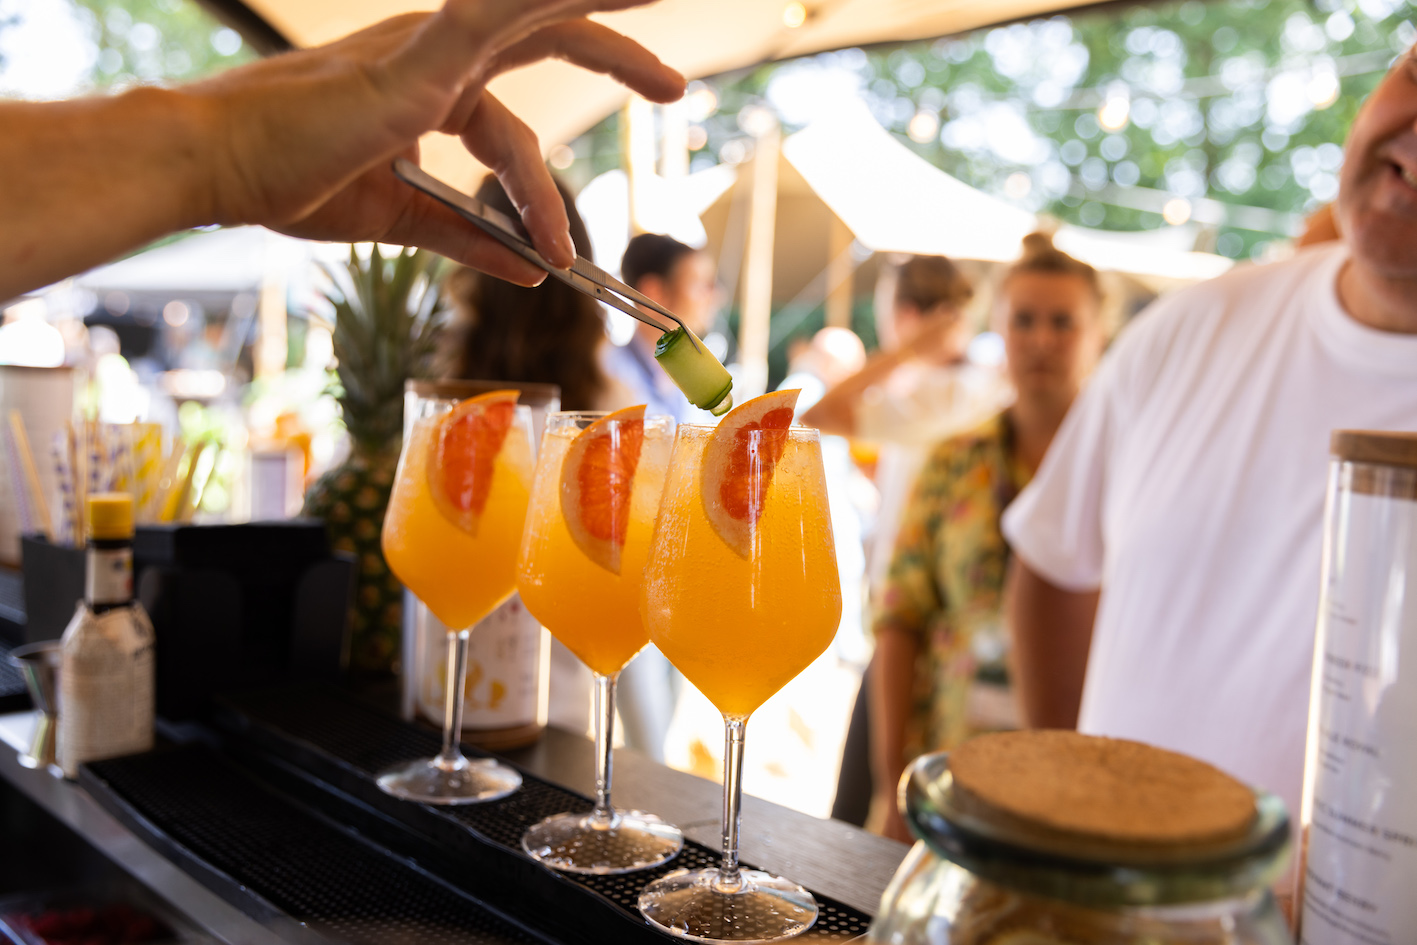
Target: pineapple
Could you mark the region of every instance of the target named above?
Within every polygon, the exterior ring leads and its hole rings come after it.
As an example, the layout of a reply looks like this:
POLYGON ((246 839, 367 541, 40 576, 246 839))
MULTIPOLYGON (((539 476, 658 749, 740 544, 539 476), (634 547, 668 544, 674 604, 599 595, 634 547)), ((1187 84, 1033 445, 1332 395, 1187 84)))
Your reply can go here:
POLYGON ((430 376, 438 331, 444 316, 439 279, 440 257, 426 251, 403 249, 393 256, 384 256, 376 243, 365 260, 352 249, 346 265, 325 267, 333 287, 326 294, 334 309, 333 348, 338 363, 336 396, 350 440, 350 456, 315 482, 305 496, 304 514, 325 520, 334 548, 357 556, 356 598, 351 621, 349 668, 364 675, 393 671, 399 651, 402 611, 402 585, 388 568, 381 550, 381 531, 401 448, 405 380, 430 376))

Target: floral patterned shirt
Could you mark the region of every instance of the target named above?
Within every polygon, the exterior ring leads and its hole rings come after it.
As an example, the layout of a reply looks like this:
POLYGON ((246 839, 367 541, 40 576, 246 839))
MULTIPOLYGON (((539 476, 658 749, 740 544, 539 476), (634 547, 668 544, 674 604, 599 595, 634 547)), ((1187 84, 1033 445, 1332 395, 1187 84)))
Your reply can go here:
POLYGON ((905 740, 906 760, 928 751, 947 750, 972 735, 968 713, 968 694, 979 667, 973 643, 979 632, 999 632, 1002 615, 1002 591, 1010 551, 999 529, 1002 512, 1027 482, 1029 474, 1016 459, 1011 424, 1003 412, 971 431, 946 440, 934 448, 920 474, 900 526, 884 590, 874 622, 876 633, 887 627, 917 635, 920 644, 905 740))

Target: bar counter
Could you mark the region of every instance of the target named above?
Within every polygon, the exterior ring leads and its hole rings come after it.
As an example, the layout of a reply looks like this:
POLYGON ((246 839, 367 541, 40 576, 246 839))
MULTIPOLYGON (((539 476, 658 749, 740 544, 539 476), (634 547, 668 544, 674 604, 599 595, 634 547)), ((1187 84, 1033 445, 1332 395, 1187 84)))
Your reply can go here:
MULTIPOLYGON (((337 922, 311 923, 267 904, 259 909, 232 891, 245 889, 178 843, 153 842, 144 818, 114 812, 114 802, 92 787, 104 776, 106 762, 93 767, 78 784, 19 766, 15 751, 27 741, 32 715, 16 713, 0 717, 0 777, 175 909, 206 937, 233 945, 267 942, 402 942, 601 941, 623 940, 622 934, 673 941, 622 912, 597 932, 596 920, 615 909, 597 900, 586 906, 587 891, 564 882, 565 910, 585 913, 587 929, 568 934, 565 914, 539 923, 539 914, 561 912, 556 882, 542 883, 542 868, 518 851, 492 851, 491 863, 471 864, 478 857, 452 848, 446 856, 425 846, 394 850, 409 824, 428 814, 419 843, 435 842, 441 829, 435 818, 449 809, 365 811, 349 784, 328 787, 330 795, 307 791, 303 803, 315 827, 357 839, 364 847, 380 849, 389 869, 407 871, 442 896, 469 899, 468 908, 485 909, 500 932, 470 931, 465 935, 431 934, 413 896, 405 917, 372 928, 337 922), (484 879, 499 872, 530 877, 541 888, 542 904, 531 910, 488 893, 484 879), (389 813, 413 815, 401 825, 389 813)), ((843 920, 835 932, 824 921, 800 941, 852 941, 862 918, 875 913, 880 896, 907 847, 840 822, 817 818, 745 795, 741 844, 743 862, 790 877, 838 906, 837 914, 857 912, 850 936, 843 920)), ((623 749, 615 752, 615 799, 618 807, 651 811, 682 827, 687 838, 715 851, 719 846, 721 790, 717 783, 665 767, 637 753, 623 749)), ((528 775, 589 797, 594 791, 593 743, 583 737, 550 727, 535 745, 500 755, 528 775)), ((236 759, 230 747, 198 730, 193 743, 172 755, 181 763, 182 751, 216 766, 264 764, 260 749, 236 759)), ((285 770, 298 782, 304 773, 298 760, 273 759, 268 771, 279 780, 285 770)), ((622 878, 634 885, 636 873, 622 878)))

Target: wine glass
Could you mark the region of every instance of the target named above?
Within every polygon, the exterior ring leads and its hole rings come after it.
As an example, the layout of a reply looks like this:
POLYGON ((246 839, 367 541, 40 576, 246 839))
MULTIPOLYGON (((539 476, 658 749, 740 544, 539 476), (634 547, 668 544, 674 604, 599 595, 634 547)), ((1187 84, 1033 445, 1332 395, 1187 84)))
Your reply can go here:
POLYGON ((675 871, 644 888, 638 908, 651 923, 679 937, 706 942, 773 941, 805 932, 817 918, 816 900, 796 882, 761 871, 741 868, 738 861, 742 767, 746 722, 753 711, 827 649, 839 625, 841 600, 818 434, 815 430, 791 426, 791 404, 772 393, 736 408, 717 428, 688 424, 679 427, 646 570, 642 603, 652 642, 723 714, 726 728, 722 862, 717 868, 675 871))
POLYGON ((517 404, 517 391, 504 389, 461 400, 432 396, 417 396, 384 522, 381 545, 391 570, 430 610, 449 630, 443 745, 439 755, 398 765, 380 774, 376 782, 385 792, 403 799, 446 805, 474 803, 507 796, 522 784, 518 772, 489 759, 469 762, 459 750, 470 629, 514 593, 516 551, 524 524, 533 470, 533 446, 530 409, 517 404))
POLYGON ((675 856, 682 847, 682 832, 650 813, 616 810, 610 802, 615 687, 620 671, 649 642, 639 605, 644 568, 673 442, 673 420, 667 417, 644 418, 643 405, 615 412, 552 413, 542 441, 518 566, 517 584, 524 606, 592 671, 595 681, 596 803, 589 813, 559 813, 528 828, 521 842, 527 854, 556 869, 575 873, 612 874, 653 867, 675 856))

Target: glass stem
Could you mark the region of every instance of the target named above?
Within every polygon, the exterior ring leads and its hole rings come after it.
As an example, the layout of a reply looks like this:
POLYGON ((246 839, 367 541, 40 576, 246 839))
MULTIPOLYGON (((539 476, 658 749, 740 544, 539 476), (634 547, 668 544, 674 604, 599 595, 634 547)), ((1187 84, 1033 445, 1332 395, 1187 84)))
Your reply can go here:
POLYGON ((443 742, 442 750, 435 760, 436 765, 445 770, 453 770, 463 767, 466 763, 460 751, 459 746, 464 706, 464 694, 470 629, 464 629, 456 633, 447 634, 448 645, 443 742))
POLYGON ((611 804, 611 791, 613 771, 613 743, 616 685, 619 674, 605 675, 594 673, 595 693, 594 704, 596 763, 596 803, 590 819, 600 826, 613 826, 617 818, 611 804))
POLYGON ((721 892, 732 893, 742 888, 743 882, 739 868, 739 834, 741 819, 742 782, 741 778, 747 718, 725 717, 724 783, 723 802, 722 842, 723 855, 715 887, 721 892))

